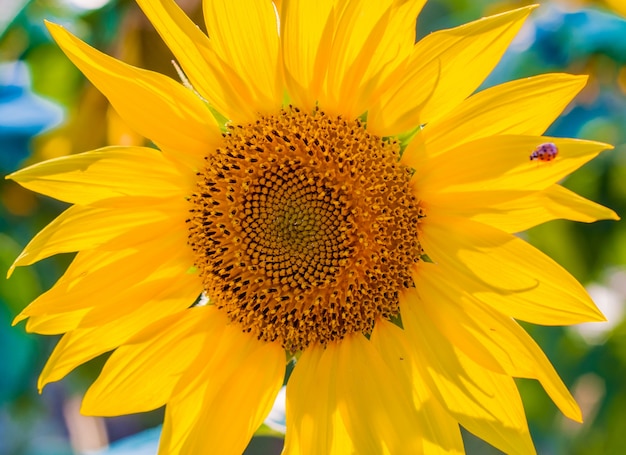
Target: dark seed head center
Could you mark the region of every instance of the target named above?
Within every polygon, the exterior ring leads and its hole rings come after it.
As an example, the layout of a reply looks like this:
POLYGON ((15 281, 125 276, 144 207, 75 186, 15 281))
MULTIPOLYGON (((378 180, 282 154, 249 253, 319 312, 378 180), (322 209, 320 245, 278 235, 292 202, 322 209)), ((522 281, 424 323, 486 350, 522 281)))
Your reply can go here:
POLYGON ((206 166, 199 174, 197 190, 191 198, 192 206, 189 224, 189 242, 195 253, 197 267, 211 301, 244 330, 266 341, 276 341, 289 351, 302 350, 312 343, 325 344, 357 331, 369 333, 378 317, 392 318, 399 313, 398 292, 413 285, 409 269, 422 254, 417 234, 421 210, 409 187, 410 170, 399 164, 399 145, 370 134, 361 123, 328 116, 321 112, 305 113, 291 107, 275 115, 261 117, 253 124, 232 126, 223 138, 223 145, 206 157, 206 166))

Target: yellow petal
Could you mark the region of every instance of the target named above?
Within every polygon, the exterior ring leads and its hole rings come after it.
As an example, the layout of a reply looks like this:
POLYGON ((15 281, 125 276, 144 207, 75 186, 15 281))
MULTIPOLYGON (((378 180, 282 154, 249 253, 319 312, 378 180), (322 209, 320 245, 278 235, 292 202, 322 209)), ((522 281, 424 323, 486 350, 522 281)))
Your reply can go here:
POLYGON ((531 6, 475 21, 452 29, 435 32, 420 40, 414 47, 402 78, 389 90, 383 96, 379 105, 370 111, 368 117, 368 126, 382 136, 395 135, 432 121, 450 111, 474 91, 493 69, 529 14, 535 6, 531 6))
POLYGON ((160 195, 165 197, 182 196, 191 192, 195 178, 192 172, 182 173, 157 150, 138 147, 107 147, 98 150, 57 158, 33 165, 7 176, 24 187, 37 192, 66 202, 86 205, 98 200, 115 197, 128 196, 149 196, 160 195))
POLYGON ((173 158, 185 161, 198 168, 209 149, 220 142, 219 129, 206 105, 191 91, 182 85, 163 75, 133 67, 97 51, 74 36, 58 25, 47 23, 48 28, 54 39, 72 61, 109 100, 122 119, 137 132, 150 139, 173 158))
POLYGON ((37 333, 47 335, 52 335, 61 334, 76 329, 81 320, 89 309, 76 310, 76 311, 28 316, 22 313, 12 322, 16 324, 22 320, 28 318, 26 325, 26 331, 30 333, 37 333))
POLYGON ((553 219, 565 219, 589 223, 594 221, 606 219, 619 220, 620 218, 613 210, 588 200, 565 188, 559 185, 554 185, 540 193, 543 199, 543 207, 551 213, 553 219))
POLYGON ((310 111, 314 109, 322 87, 328 65, 330 54, 327 50, 331 47, 335 25, 334 0, 323 0, 315 2, 305 1, 286 1, 282 3, 281 18, 281 41, 284 64, 284 70, 285 82, 295 105, 306 111, 310 111))
POLYGON ((328 353, 324 347, 315 345, 310 347, 303 352, 287 384, 286 407, 287 428, 284 451, 285 455, 309 455, 321 454, 338 455, 355 453, 355 448, 348 433, 338 408, 338 402, 341 398, 337 392, 338 374, 334 355, 335 349, 328 353))
MULTIPOLYGON (((155 233, 150 231, 149 226, 159 222, 168 221, 172 214, 170 209, 179 210, 175 205, 158 200, 158 205, 153 201, 153 206, 148 208, 141 205, 150 201, 146 198, 123 198, 128 200, 128 206, 123 208, 93 207, 73 206, 66 210, 36 235, 17 258, 9 270, 9 276, 16 266, 30 265, 42 259, 56 254, 91 249, 98 247, 114 239, 134 227, 141 227, 146 239, 155 233)), ((118 247, 123 249, 123 243, 118 247)), ((183 214, 181 221, 185 219, 183 214)))
POLYGON ((369 2, 365 0, 354 0, 346 3, 344 9, 337 8, 337 24, 329 57, 329 62, 325 90, 319 103, 323 110, 353 118, 363 113, 373 102, 386 78, 398 68, 409 56, 415 37, 415 21, 424 0, 397 1, 389 0, 377 2, 369 2))
POLYGON ((236 72, 229 66, 228 61, 220 59, 213 49, 208 37, 193 23, 173 0, 137 0, 138 4, 174 55, 182 67, 194 88, 218 111, 223 115, 237 123, 254 118, 255 114, 251 101, 252 97, 249 89, 236 72))
POLYGON ((53 298, 47 300, 46 304, 58 307, 69 304, 79 305, 83 295, 91 295, 86 304, 91 306, 91 309, 80 322, 80 327, 88 327, 110 322, 127 314, 135 308, 142 305, 149 305, 152 301, 171 298, 175 299, 178 293, 185 293, 187 288, 199 289, 202 285, 198 273, 189 273, 189 269, 194 265, 193 251, 186 246, 187 232, 183 230, 170 233, 167 238, 159 238, 153 243, 144 245, 134 254, 120 261, 113 262, 110 266, 91 270, 87 276, 69 283, 68 288, 63 294, 63 287, 56 294, 56 306, 53 298), (64 300, 59 299, 60 294, 64 296, 64 300), (117 266, 118 270, 112 270, 117 266))
POLYGON ((79 328, 95 326, 112 322, 129 314, 136 308, 146 305, 151 305, 156 301, 171 300, 175 301, 189 289, 199 290, 202 286, 201 280, 197 274, 186 273, 194 262, 182 262, 177 260, 165 263, 143 281, 118 293, 112 294, 108 293, 93 299, 93 306, 80 322, 79 328), (104 297, 109 295, 109 299, 104 297))
POLYGON ((430 258, 465 289, 479 299, 500 311, 514 318, 545 325, 564 325, 584 322, 605 320, 582 286, 568 272, 547 256, 517 237, 464 218, 436 216, 430 215, 424 223, 421 243, 430 258))
MULTIPOLYGON (((14 325, 25 318, 41 317, 52 313, 67 314, 78 313, 82 315, 90 308, 89 298, 96 292, 100 291, 99 287, 101 280, 111 280, 104 283, 106 288, 128 273, 128 269, 124 269, 120 267, 133 254, 134 250, 124 250, 112 252, 105 252, 89 250, 79 251, 62 277, 58 280, 52 288, 40 295, 23 310, 14 320, 14 325), (77 294, 79 304, 74 303, 76 299, 71 298, 65 299, 65 294, 76 290, 74 286, 85 286, 85 295, 77 294)), ((62 333, 70 330, 61 330, 62 333)), ((114 287, 113 292, 118 291, 114 287)))
POLYGON ((241 454, 252 436, 269 412, 282 383, 285 369, 285 353, 279 345, 260 341, 244 332, 236 325, 229 325, 226 316, 210 305, 194 310, 214 313, 213 318, 218 319, 214 329, 206 331, 206 338, 199 357, 200 361, 192 363, 178 383, 167 406, 159 454, 183 453, 196 454, 214 453, 219 454, 241 454))
POLYGON ((203 0, 204 17, 213 50, 222 61, 226 61, 241 78, 252 93, 250 108, 258 113, 275 113, 281 106, 283 93, 282 74, 279 65, 279 42, 277 16, 274 6, 270 0, 240 0, 235 2, 227 0, 203 0))
POLYGON ((408 338, 402 329, 388 321, 382 319, 376 322, 371 338, 372 342, 380 352, 385 362, 399 382, 407 395, 412 395, 416 411, 416 416, 419 421, 419 428, 414 429, 423 434, 423 453, 428 454, 465 454, 459 426, 457 421, 448 413, 434 397, 423 378, 417 363, 422 359, 417 359, 408 345, 408 338))
POLYGON ((207 333, 211 331, 216 323, 212 321, 213 312, 202 311, 192 308, 161 319, 153 324, 114 351, 107 361, 97 380, 91 386, 84 397, 81 410, 82 414, 91 415, 110 416, 148 411, 164 405, 170 397, 174 388, 191 363, 197 361, 203 362, 198 356, 207 339, 207 333))
POLYGON ((367 56, 363 53, 367 49, 371 58, 374 41, 381 38, 388 21, 392 0, 386 0, 378 2, 372 2, 368 5, 364 5, 365 0, 353 0, 345 2, 341 5, 337 2, 336 17, 336 27, 331 48, 329 50, 329 61, 326 78, 325 89, 321 96, 320 103, 322 109, 333 114, 341 114, 347 117, 354 117, 358 115, 353 113, 352 109, 357 100, 346 96, 349 89, 349 83, 354 83, 354 78, 358 76, 355 72, 357 65, 359 70, 363 71, 367 56))
POLYGON ((176 296, 160 300, 156 299, 113 321, 93 328, 80 328, 67 333, 63 336, 50 356, 39 378, 38 385, 40 391, 47 383, 58 381, 79 365, 88 361, 125 343, 130 338, 154 322, 187 308, 195 301, 202 291, 201 287, 188 286, 176 296))
POLYGON ((458 193, 466 191, 483 191, 488 192, 504 190, 519 191, 543 190, 559 181, 599 154, 602 150, 611 149, 611 145, 590 141, 534 136, 506 135, 487 137, 463 144, 435 158, 417 163, 413 186, 423 199, 436 203, 440 193, 458 193), (529 157, 538 145, 549 142, 556 144, 559 151, 554 161, 546 162, 531 161, 529 157))
POLYGON ((558 116, 585 84, 588 77, 563 74, 547 74, 510 82, 486 89, 468 98, 448 114, 428 124, 409 145, 403 154, 402 161, 410 166, 417 165, 422 159, 438 156, 465 143, 489 136, 500 135, 541 135, 558 116))
POLYGON ((535 453, 532 441, 529 434, 524 411, 515 383, 509 376, 494 373, 478 365, 452 345, 448 339, 434 327, 427 317, 421 312, 419 298, 411 290, 401 297, 401 311, 404 328, 415 355, 422 362, 425 380, 441 404, 468 430, 504 452, 512 454, 531 454, 535 453))
POLYGON ((405 74, 405 65, 414 47, 415 38, 416 19, 426 0, 396 0, 391 4, 388 20, 382 22, 384 25, 380 36, 373 32, 370 38, 365 42, 359 59, 345 76, 344 82, 346 86, 343 98, 357 100, 352 110, 348 112, 355 116, 359 115, 377 104, 382 93, 391 87, 395 87, 402 83, 400 77, 405 74))
MULTIPOLYGON (((140 248, 146 244, 158 238, 163 238, 170 233, 179 233, 187 228, 184 221, 188 217, 189 209, 189 202, 183 199, 177 200, 170 200, 160 206, 156 204, 148 198, 144 198, 143 208, 148 207, 152 210, 158 211, 163 210, 167 211, 169 216, 165 219, 148 225, 138 224, 113 237, 97 248, 103 251, 117 251, 125 249, 140 248)), ((91 206, 115 209, 129 210, 136 206, 137 200, 141 201, 143 198, 128 197, 123 198, 115 198, 96 202, 91 206), (127 202, 129 205, 123 205, 115 206, 119 202, 127 202), (110 202, 110 207, 106 205, 110 202)))
POLYGON ((612 210, 584 198, 559 185, 553 185, 540 192, 507 192, 503 194, 499 192, 450 194, 445 196, 449 201, 442 201, 446 208, 446 212, 453 215, 466 217, 511 233, 523 231, 540 224, 557 219, 564 219, 588 223, 604 219, 619 220, 619 216, 612 210), (500 193, 503 197, 498 200, 496 193, 500 193), (451 202, 454 198, 455 208, 451 202))
POLYGON ((405 60, 412 54, 415 44, 415 36, 416 20, 427 0, 395 0, 391 5, 389 21, 389 29, 385 31, 380 42, 376 44, 375 53, 371 55, 371 60, 363 77, 366 87, 368 81, 374 78, 384 80, 386 76, 405 64, 405 60))
POLYGON ((477 363, 497 373, 505 373, 512 376, 537 379, 565 415, 576 421, 582 421, 580 409, 544 354, 528 334, 512 319, 496 311, 474 297, 447 276, 441 268, 434 264, 423 263, 414 275, 417 280, 416 289, 420 296, 419 307, 438 330, 457 347, 477 363))
MULTIPOLYGON (((339 405, 340 412, 358 453, 381 453, 386 449, 390 454, 401 453, 419 453, 421 447, 422 435, 418 433, 419 423, 412 401, 411 391, 403 388, 387 366, 375 347, 362 335, 358 334, 343 339, 336 344, 335 351, 338 384, 337 393, 341 398, 339 405)), ((334 349, 329 346, 327 350, 334 349)))
MULTIPOLYGON (((126 292, 137 292, 133 288, 143 283, 142 287, 161 285, 164 279, 187 275, 187 271, 193 263, 192 249, 180 247, 186 244, 186 229, 177 230, 169 229, 156 238, 130 248, 115 251, 83 250, 78 253, 64 274, 51 289, 42 294, 23 310, 17 320, 29 317, 60 312, 68 312, 99 307, 105 313, 112 312, 111 307, 126 299, 126 292)), ((84 324, 99 311, 93 311, 89 318, 81 318, 84 324)), ((121 305, 122 310, 133 305, 121 305)), ((102 318, 108 318, 111 314, 102 314, 102 318)))

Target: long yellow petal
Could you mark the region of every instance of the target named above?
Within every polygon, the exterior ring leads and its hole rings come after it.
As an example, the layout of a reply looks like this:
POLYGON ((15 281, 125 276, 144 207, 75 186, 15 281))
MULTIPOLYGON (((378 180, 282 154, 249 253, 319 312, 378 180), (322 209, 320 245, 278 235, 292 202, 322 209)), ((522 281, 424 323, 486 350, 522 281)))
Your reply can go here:
POLYGON ((167 406, 159 454, 183 453, 196 454, 212 453, 228 455, 242 454, 252 436, 267 415, 282 384, 285 368, 285 354, 280 345, 261 341, 241 331, 240 327, 229 324, 225 315, 212 306, 193 308, 191 311, 215 313, 211 317, 218 320, 213 329, 206 331, 206 338, 199 357, 201 361, 193 363, 178 383, 167 406))
POLYGON ((395 135, 432 121, 450 111, 474 91, 482 82, 495 66, 513 38, 534 7, 531 6, 475 21, 452 29, 435 32, 427 36, 415 45, 402 76, 383 96, 379 104, 368 113, 368 128, 372 129, 382 136, 395 135))
POLYGON ((60 292, 56 293, 57 299, 48 299, 46 303, 58 307, 71 299, 80 306, 81 297, 91 291, 92 296, 86 302, 92 307, 81 321, 78 327, 87 327, 107 323, 130 313, 133 309, 142 305, 149 305, 152 301, 175 298, 179 292, 184 294, 187 287, 197 289, 202 286, 198 273, 188 273, 194 262, 193 254, 190 248, 180 248, 186 242, 186 231, 171 232, 168 237, 155 240, 159 245, 146 245, 139 249, 139 254, 135 254, 121 262, 114 263, 108 267, 92 271, 80 281, 76 280, 70 284, 64 295, 65 300, 58 298, 60 292), (111 270, 115 266, 125 273, 122 277, 120 271, 111 270))
MULTIPOLYGON (((93 264, 93 268, 88 269, 90 274, 73 280, 68 273, 64 274, 51 289, 40 295, 24 309, 16 319, 16 323, 24 319, 55 313, 73 312, 92 309, 94 302, 92 298, 97 302, 101 294, 106 299, 121 292, 145 277, 151 270, 144 271, 135 269, 135 265, 146 265, 151 263, 141 260, 133 260, 129 251, 115 252, 108 253, 120 259, 109 263, 99 264, 96 259, 107 256, 100 254, 91 256, 95 261, 81 261, 83 253, 88 253, 92 251, 86 250, 79 253, 71 265, 80 264, 81 270, 83 264, 93 264)), ((153 262, 153 267, 157 266, 153 262)))
POLYGON ((419 421, 419 428, 414 429, 422 434, 423 454, 464 454, 463 442, 458 423, 441 405, 435 398, 423 378, 416 363, 422 360, 415 358, 411 348, 408 344, 408 338, 402 329, 388 321, 382 319, 377 321, 372 334, 371 340, 381 354, 387 365, 403 387, 405 394, 413 396, 413 400, 416 410, 416 416, 419 421))
POLYGON ((198 274, 191 274, 186 272, 192 263, 182 263, 178 260, 175 264, 168 263, 164 264, 142 282, 111 296, 110 300, 101 297, 94 299, 93 306, 80 322, 79 328, 94 327, 114 321, 131 313, 135 308, 153 304, 153 302, 167 300, 176 301, 179 295, 184 294, 190 289, 198 290, 202 285, 198 274))
POLYGON ((28 318, 25 329, 30 333, 37 333, 47 335, 54 335, 61 334, 68 332, 77 328, 80 322, 88 310, 88 308, 67 312, 59 312, 51 314, 46 314, 27 316, 21 314, 16 317, 13 323, 16 324, 22 320, 28 318))
POLYGON ((429 257, 460 283, 477 298, 493 306, 498 310, 514 318, 545 325, 562 325, 605 320, 583 287, 568 272, 547 256, 517 237, 467 219, 453 217, 429 216, 424 223, 421 243, 429 257))
POLYGON ((327 347, 327 351, 334 350, 338 383, 337 392, 340 397, 339 408, 344 422, 351 436, 358 453, 382 453, 386 450, 389 454, 402 453, 419 453, 422 445, 422 436, 419 432, 419 422, 412 401, 411 391, 402 387, 372 343, 359 334, 342 339, 333 347, 327 347))
POLYGON ((539 224, 558 219, 564 219, 588 223, 604 219, 619 220, 619 216, 612 210, 584 198, 559 185, 552 185, 544 190, 528 192, 523 191, 509 192, 470 192, 446 194, 446 198, 441 198, 440 202, 446 213, 457 216, 466 217, 510 233, 521 232, 539 224))
POLYGON ((352 69, 360 63, 359 71, 364 71, 365 57, 362 52, 366 47, 366 42, 371 57, 373 42, 380 39, 388 23, 392 0, 388 0, 372 3, 365 9, 363 4, 366 0, 351 0, 343 2, 336 2, 336 26, 334 32, 332 45, 328 51, 328 65, 324 89, 320 97, 320 105, 322 109, 335 115, 342 115, 348 117, 354 117, 358 115, 352 112, 357 99, 347 97, 348 83, 359 83, 354 79, 359 76, 352 69))
POLYGON ((478 190, 488 192, 507 190, 514 191, 542 190, 559 181, 598 155, 602 150, 611 149, 610 145, 597 142, 572 139, 561 139, 546 137, 510 135, 482 138, 462 145, 432 159, 417 164, 414 179, 414 186, 422 199, 436 201, 439 194, 469 192, 478 190), (549 162, 538 162, 530 160, 530 155, 538 145, 549 142, 557 144, 559 152, 556 158, 549 162))
POLYGON ((386 78, 402 64, 410 54, 415 37, 415 20, 425 1, 421 0, 398 1, 388 0, 373 3, 366 0, 353 0, 345 3, 343 9, 337 8, 337 23, 330 54, 325 89, 320 100, 320 106, 324 110, 351 118, 359 116, 374 103, 373 99, 379 94, 386 78))
POLYGON ((85 313, 77 326, 87 327, 98 323, 98 316, 103 316, 102 322, 107 322, 116 316, 118 312, 128 312, 141 305, 165 286, 177 283, 167 280, 168 276, 174 281, 191 266, 192 262, 183 263, 180 256, 164 259, 163 254, 173 252, 173 249, 158 248, 164 239, 158 239, 147 246, 155 249, 148 252, 142 249, 136 252, 125 250, 121 252, 109 252, 88 256, 85 261, 83 254, 90 251, 81 251, 68 270, 51 289, 41 295, 22 311, 16 322, 24 318, 62 312, 69 312, 87 310, 89 317, 85 313), (76 269, 90 271, 86 275, 73 278, 73 273, 76 269), (153 275, 164 275, 165 280, 154 280, 153 275), (109 256, 113 256, 115 260, 109 261, 109 256), (97 261, 102 258, 102 262, 97 261))
POLYGON ((348 454, 355 453, 355 448, 346 428, 338 408, 338 403, 341 398, 337 392, 338 374, 333 355, 321 346, 312 346, 303 352, 287 384, 286 406, 287 432, 285 438, 284 454, 289 455, 313 455, 322 453, 332 455, 348 454))
POLYGON ((351 112, 355 116, 370 110, 373 106, 378 105, 380 96, 391 87, 395 87, 402 83, 401 76, 405 74, 405 65, 414 47, 415 37, 416 19, 427 0, 395 0, 389 11, 389 17, 380 37, 373 33, 371 38, 365 42, 359 62, 355 62, 354 66, 346 76, 344 98, 357 100, 351 112))
MULTIPOLYGON (((96 250, 83 250, 77 254, 61 278, 59 278, 53 287, 39 296, 32 302, 13 320, 14 325, 27 318, 44 317, 52 313, 57 313, 62 320, 62 315, 66 314, 70 319, 70 324, 74 321, 76 325, 55 333, 62 333, 77 327, 84 314, 90 307, 88 299, 98 288, 87 286, 86 292, 79 305, 72 303, 64 305, 69 299, 63 297, 76 285, 80 286, 84 282, 90 283, 90 273, 94 273, 99 279, 91 282, 99 285, 100 279, 107 278, 110 272, 119 270, 119 274, 111 276, 111 282, 105 284, 116 283, 118 278, 125 274, 128 270, 120 270, 120 266, 134 251, 125 250, 110 252, 103 252, 96 250), (77 322, 69 314, 82 315, 77 322), (101 274, 99 270, 105 270, 109 273, 101 274)), ((40 320, 45 323, 45 318, 40 320)), ((38 332, 34 329, 29 331, 38 332)), ((31 324, 30 320, 27 330, 31 324)))
POLYGON ((250 90, 234 69, 230 67, 227 60, 220 59, 214 50, 207 36, 193 23, 173 0, 137 0, 138 4, 179 62, 191 84, 216 110, 229 119, 239 123, 253 119, 255 115, 253 100, 250 90))
POLYGON ((107 147, 98 150, 57 158, 31 166, 6 176, 28 189, 67 202, 82 205, 86 205, 102 199, 125 196, 153 196, 157 195, 166 197, 185 196, 192 191, 195 175, 191 172, 181 172, 158 151, 150 148, 132 147, 107 147))
POLYGON ((306 111, 313 111, 321 91, 328 65, 330 54, 328 50, 332 44, 335 25, 334 0, 309 1, 287 0, 282 3, 281 16, 281 40, 285 82, 295 105, 306 111))
POLYGON ((229 63, 232 68, 243 80, 253 95, 250 108, 261 114, 276 112, 281 107, 283 94, 282 73, 279 63, 279 41, 277 15, 271 0, 203 0, 204 17, 211 44, 216 54, 220 59, 229 63))
POLYGON ((531 454, 535 453, 528 429, 525 414, 517 388, 512 378, 508 376, 494 373, 478 365, 457 349, 447 339, 420 310, 420 302, 414 291, 408 291, 401 299, 401 311, 404 328, 415 356, 421 361, 424 377, 432 392, 446 409, 468 430, 504 452, 512 454, 531 454))
MULTIPOLYGON (((155 234, 148 226, 170 221, 171 217, 180 211, 181 203, 158 199, 154 200, 149 198, 123 198, 128 205, 122 208, 111 208, 104 206, 71 206, 36 235, 17 258, 9 270, 9 276, 16 266, 29 265, 50 256, 61 253, 72 252, 96 248, 120 236, 136 227, 140 227, 144 235, 144 239, 149 238, 155 234), (152 206, 146 207, 150 202, 152 206)), ((181 225, 185 218, 185 212, 181 212, 181 225)), ((124 249, 124 242, 120 242, 118 249, 124 249)), ((113 200, 104 200, 108 202, 113 200)))
POLYGON ((89 46, 58 25, 47 23, 48 28, 54 39, 70 59, 85 75, 109 100, 111 104, 126 123, 137 132, 150 139, 173 158, 188 162, 194 167, 199 167, 204 157, 221 139, 219 129, 208 108, 191 90, 163 75, 133 67, 106 55, 89 46))
POLYGON ((545 389, 564 414, 574 420, 582 421, 581 411, 573 398, 544 354, 528 334, 512 319, 496 311, 475 298, 447 276, 443 270, 436 265, 426 263, 421 265, 415 273, 415 279, 419 280, 416 288, 420 296, 419 307, 439 330, 446 337, 458 348, 479 364, 497 373, 505 373, 515 377, 533 378, 539 380, 545 389))
POLYGON ((584 87, 587 77, 564 74, 547 74, 509 82, 486 89, 468 98, 447 115, 441 117, 425 126, 422 132, 415 137, 403 154, 402 161, 410 166, 417 165, 421 159, 438 156, 465 143, 489 136, 502 135, 541 135, 558 116, 579 91, 584 87))
POLYGON ((207 339, 207 333, 214 329, 213 312, 197 311, 192 308, 159 320, 136 335, 125 344, 114 351, 107 361, 98 378, 88 390, 84 397, 81 412, 87 415, 110 416, 148 411, 164 405, 170 397, 174 388, 191 363, 196 361, 205 362, 197 358, 207 339))
POLYGON ((63 336, 50 356, 39 378, 38 385, 40 390, 48 383, 60 380, 79 365, 122 345, 132 337, 154 322, 169 315, 186 309, 195 301, 202 291, 202 287, 188 286, 172 298, 157 299, 138 307, 132 312, 111 322, 92 328, 80 328, 67 333, 63 336))

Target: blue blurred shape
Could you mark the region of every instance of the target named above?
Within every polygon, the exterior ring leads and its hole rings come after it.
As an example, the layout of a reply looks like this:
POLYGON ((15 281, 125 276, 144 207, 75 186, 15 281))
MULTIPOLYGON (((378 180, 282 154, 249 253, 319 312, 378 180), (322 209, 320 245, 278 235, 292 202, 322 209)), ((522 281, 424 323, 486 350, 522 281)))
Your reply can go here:
POLYGON ((573 12, 566 11, 551 5, 544 10, 535 21, 536 33, 536 49, 546 62, 560 66, 565 66, 575 60, 599 53, 604 54, 619 62, 626 62, 626 20, 615 15, 594 9, 583 9, 573 12))
POLYGON ((17 169, 22 161, 30 154, 30 141, 32 137, 51 127, 58 125, 63 120, 63 111, 61 107, 54 103, 34 94, 31 90, 29 73, 26 64, 21 61, 0 64, 0 173, 7 173, 17 169))
POLYGON ((110 446, 107 450, 92 453, 92 455, 156 455, 158 451, 158 447, 161 431, 161 427, 159 426, 125 438, 110 445, 110 446))

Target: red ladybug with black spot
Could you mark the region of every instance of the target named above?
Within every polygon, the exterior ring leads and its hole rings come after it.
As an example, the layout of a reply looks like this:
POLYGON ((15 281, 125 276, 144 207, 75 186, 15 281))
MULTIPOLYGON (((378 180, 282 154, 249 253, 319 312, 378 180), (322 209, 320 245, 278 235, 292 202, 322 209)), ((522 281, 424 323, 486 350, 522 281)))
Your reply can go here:
POLYGON ((548 162, 552 161, 557 157, 558 153, 558 149, 556 145, 551 142, 539 144, 530 156, 530 161, 537 161, 548 162))

